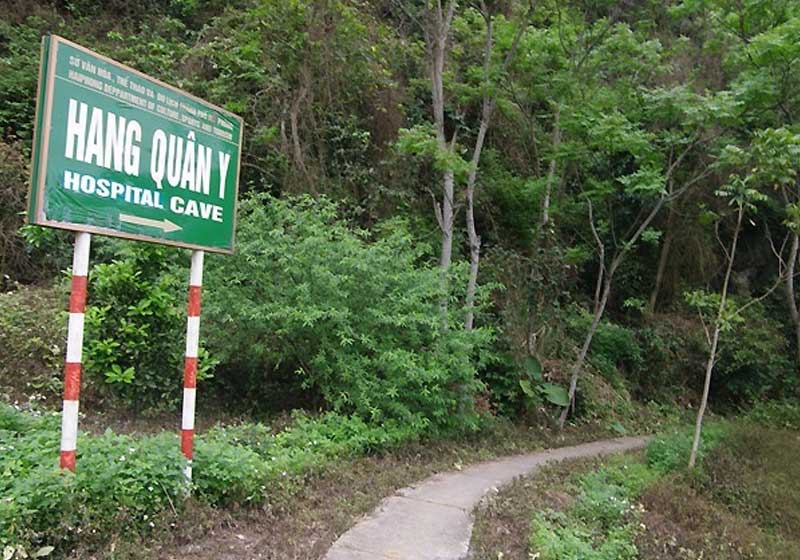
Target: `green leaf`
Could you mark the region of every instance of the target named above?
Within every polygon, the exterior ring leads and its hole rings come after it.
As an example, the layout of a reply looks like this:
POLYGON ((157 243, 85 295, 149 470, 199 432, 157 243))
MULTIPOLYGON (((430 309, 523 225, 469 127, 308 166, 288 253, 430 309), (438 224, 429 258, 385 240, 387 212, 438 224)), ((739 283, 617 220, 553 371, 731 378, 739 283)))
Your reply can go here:
POLYGON ((54 546, 46 546, 39 548, 36 552, 31 555, 32 558, 41 558, 50 555, 54 550, 54 546))
POLYGON ((542 370, 542 366, 540 361, 534 356, 529 356, 525 361, 525 370, 529 378, 531 378, 537 381, 543 381, 542 370))
POLYGON ((532 398, 536 396, 536 394, 529 380, 522 379, 518 382, 524 394, 529 397, 532 398))
POLYGON ((627 435, 628 432, 626 428, 618 421, 614 421, 609 425, 609 429, 616 433, 620 435, 627 435))
POLYGON ((547 401, 557 406, 566 407, 570 404, 568 392, 565 388, 559 385, 550 383, 544 383, 541 387, 542 394, 547 401))

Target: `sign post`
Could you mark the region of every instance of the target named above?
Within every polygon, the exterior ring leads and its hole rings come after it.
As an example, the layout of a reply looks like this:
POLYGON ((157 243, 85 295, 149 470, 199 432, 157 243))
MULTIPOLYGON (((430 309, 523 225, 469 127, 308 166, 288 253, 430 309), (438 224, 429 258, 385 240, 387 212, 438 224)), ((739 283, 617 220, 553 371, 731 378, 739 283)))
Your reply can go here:
POLYGON ((200 316, 204 252, 197 250, 192 253, 191 260, 187 312, 187 329, 184 374, 183 405, 181 439, 181 450, 187 461, 187 466, 184 473, 189 482, 192 477, 193 443, 195 414, 197 372, 198 366, 200 316))
POLYGON ((62 423, 61 467, 74 470, 76 447, 84 316, 87 287, 90 234, 100 234, 193 249, 189 294, 181 449, 191 462, 199 335, 200 291, 204 252, 233 253, 243 122, 240 117, 56 35, 43 37, 37 102, 31 184, 27 215, 32 224, 76 231, 62 423))
POLYGON ((60 452, 60 465, 62 469, 75 470, 76 456, 80 386, 85 310, 87 291, 88 267, 91 237, 90 233, 80 232, 76 235, 73 260, 66 357, 64 380, 61 447, 60 452))

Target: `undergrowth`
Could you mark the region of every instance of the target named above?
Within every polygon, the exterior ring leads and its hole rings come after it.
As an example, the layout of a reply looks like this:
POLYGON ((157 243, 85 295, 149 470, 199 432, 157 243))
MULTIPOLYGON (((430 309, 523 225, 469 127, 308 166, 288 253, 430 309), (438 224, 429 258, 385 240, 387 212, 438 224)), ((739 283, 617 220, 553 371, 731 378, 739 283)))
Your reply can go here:
POLYGON ((154 527, 157 516, 168 509, 178 512, 184 507, 189 493, 202 502, 216 506, 252 506, 265 502, 268 493, 285 490, 298 482, 299 477, 335 459, 388 448, 410 439, 414 436, 404 427, 370 425, 355 417, 346 417, 330 413, 314 419, 296 414, 292 427, 276 434, 261 424, 246 424, 230 427, 217 427, 196 439, 192 488, 188 487, 182 473, 186 463, 181 454, 177 435, 166 433, 140 437, 116 434, 109 430, 100 436, 80 435, 78 442, 78 468, 75 474, 58 469, 58 453, 60 433, 59 414, 26 412, 0 403, 0 545, 5 558, 24 558, 29 554, 55 547, 56 554, 66 552, 79 541, 97 539, 121 526, 144 536, 154 527))
MULTIPOLYGON (((645 528, 641 521, 644 510, 637 500, 657 481, 685 465, 688 458, 687 443, 691 445, 691 432, 686 428, 655 438, 648 444, 645 463, 632 456, 615 457, 600 469, 574 476, 568 485, 569 493, 575 497, 568 507, 560 510, 550 509, 535 513, 531 521, 529 543, 531 557, 543 560, 632 560, 639 557, 635 539, 645 528)), ((704 432, 703 449, 707 451, 717 445, 724 430, 721 426, 712 425, 704 432)))
POLYGON ((787 559, 800 557, 800 472, 797 468, 800 445, 797 432, 800 409, 796 402, 760 404, 736 421, 717 422, 705 426, 695 470, 686 470, 692 441, 692 429, 688 427, 657 436, 649 442, 643 461, 633 455, 612 459, 596 470, 571 476, 565 487, 570 497, 565 506, 547 509, 533 514, 529 534, 530 557, 542 560, 620 560, 640 558, 696 560, 700 558, 731 559, 787 559))

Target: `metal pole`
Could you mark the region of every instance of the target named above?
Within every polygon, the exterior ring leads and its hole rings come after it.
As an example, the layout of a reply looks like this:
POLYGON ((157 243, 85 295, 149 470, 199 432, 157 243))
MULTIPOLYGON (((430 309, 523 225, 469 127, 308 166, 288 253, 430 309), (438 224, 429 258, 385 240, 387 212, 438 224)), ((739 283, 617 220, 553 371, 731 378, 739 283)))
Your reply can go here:
POLYGON ((195 415, 196 387, 199 344, 199 334, 204 251, 200 250, 192 251, 189 287, 187 317, 187 326, 183 398, 181 441, 181 450, 188 462, 184 474, 189 482, 192 477, 193 442, 195 415))
POLYGON ((72 273, 72 281, 70 301, 67 347, 65 365, 62 422, 62 432, 60 452, 60 467, 74 472, 76 467, 76 444, 78 428, 78 419, 83 340, 84 336, 84 323, 88 278, 88 268, 91 239, 91 234, 79 231, 76 236, 74 250, 72 273))

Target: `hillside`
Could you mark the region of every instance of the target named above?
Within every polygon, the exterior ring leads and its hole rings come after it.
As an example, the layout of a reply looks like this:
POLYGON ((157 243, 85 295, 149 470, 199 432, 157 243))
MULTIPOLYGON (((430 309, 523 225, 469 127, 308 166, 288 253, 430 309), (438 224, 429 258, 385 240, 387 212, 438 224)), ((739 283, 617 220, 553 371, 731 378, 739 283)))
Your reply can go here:
MULTIPOLYGON (((183 385, 189 258, 187 250, 93 235, 85 323, 77 476, 67 484, 54 472, 61 398, 74 233, 25 225, 42 36, 57 34, 243 117, 244 126, 235 252, 231 255, 206 254, 197 378, 198 460, 194 494, 210 509, 263 508, 273 490, 292 492, 338 461, 485 436, 493 430, 537 444, 564 434, 577 439, 650 432, 679 423, 694 423, 697 447, 705 417, 744 414, 758 403, 796 403, 800 396, 800 307, 796 281, 800 236, 800 3, 794 0, 568 1, 491 0, 454 2, 379 0, 0 0, 0 446, 19 450, 0 459, 0 490, 15 498, 1 502, 0 547, 75 549, 80 527, 105 533, 109 519, 147 535, 152 516, 180 508, 182 461, 176 444, 183 385), (123 471, 134 481, 98 501, 93 475, 108 471, 83 448, 121 457, 139 445, 161 457, 123 471), (157 472, 164 496, 148 497, 148 477, 157 472), (32 487, 43 492, 22 503, 32 487)), ((108 546, 108 541, 90 539, 87 555, 108 546)))

